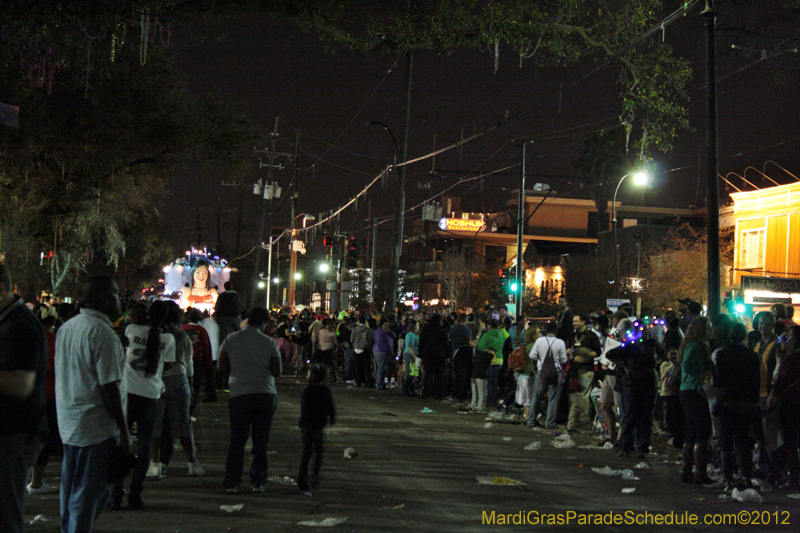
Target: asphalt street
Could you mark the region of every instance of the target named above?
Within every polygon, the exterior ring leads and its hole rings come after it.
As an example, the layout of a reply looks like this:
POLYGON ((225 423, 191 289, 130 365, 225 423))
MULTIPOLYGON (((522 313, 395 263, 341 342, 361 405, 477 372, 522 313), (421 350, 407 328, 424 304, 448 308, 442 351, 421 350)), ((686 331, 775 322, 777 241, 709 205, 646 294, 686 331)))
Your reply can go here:
MULTIPOLYGON (((573 447, 555 448, 558 431, 525 428, 512 420, 458 412, 456 403, 402 397, 399 389, 379 391, 333 383, 332 387, 339 414, 338 424, 326 430, 324 475, 321 487, 309 496, 301 493, 291 481, 296 478, 300 455, 300 438, 296 426, 303 381, 286 375, 278 380, 279 401, 269 444, 269 481, 264 494, 253 494, 246 483, 239 494, 224 494, 222 483, 228 436, 227 395, 223 394, 218 402, 199 405, 195 430, 199 460, 208 473, 203 477, 188 477, 183 452, 177 451, 165 479, 145 481, 144 510, 104 511, 97 522, 95 532, 277 532, 288 531, 417 532, 476 532, 513 530, 536 531, 797 531, 800 526, 800 501, 779 490, 761 491, 764 503, 741 503, 707 488, 680 484, 677 452, 668 448, 663 436, 654 438, 654 452, 644 461, 648 468, 635 468, 642 460, 616 457, 616 453, 597 446, 597 434, 589 433, 573 438, 573 447), (629 480, 592 471, 607 466, 612 470, 632 469, 638 480, 629 480), (547 513, 567 524, 537 524, 547 513), (728 520, 728 525, 705 525, 705 520, 728 520), (344 456, 346 448, 353 448, 357 455, 348 460, 344 456), (749 525, 730 526, 733 517, 749 525), (300 525, 327 520, 328 526, 300 525), (239 506, 241 510, 225 511, 220 506, 239 506), (696 515, 699 524, 682 524, 696 515), (525 449, 534 442, 540 442, 538 450, 525 449), (660 525, 652 523, 659 518, 667 523, 660 525), (581 521, 600 521, 593 525, 581 521)), ((31 532, 59 532, 58 494, 28 496, 25 511, 31 532)), ((46 468, 45 482, 58 485, 59 461, 54 461, 46 468)))

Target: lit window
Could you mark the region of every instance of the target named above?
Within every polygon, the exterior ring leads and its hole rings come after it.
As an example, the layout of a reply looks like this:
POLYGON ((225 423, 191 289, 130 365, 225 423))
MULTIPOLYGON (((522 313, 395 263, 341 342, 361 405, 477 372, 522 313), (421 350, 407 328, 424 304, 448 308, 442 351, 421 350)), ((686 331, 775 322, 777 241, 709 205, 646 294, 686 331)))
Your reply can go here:
POLYGON ((758 268, 764 266, 765 246, 765 228, 741 231, 740 262, 740 268, 758 268))

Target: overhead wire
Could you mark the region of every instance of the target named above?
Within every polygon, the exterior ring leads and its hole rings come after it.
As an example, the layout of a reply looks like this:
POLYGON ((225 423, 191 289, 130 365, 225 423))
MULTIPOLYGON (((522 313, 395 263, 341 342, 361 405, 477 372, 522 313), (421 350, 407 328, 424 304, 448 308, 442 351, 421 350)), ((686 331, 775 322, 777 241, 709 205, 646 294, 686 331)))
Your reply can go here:
MULTIPOLYGON (((385 173, 397 168, 426 160, 464 145, 484 136, 541 105, 540 101, 536 106, 530 106, 520 111, 508 114, 499 122, 456 142, 418 157, 403 162, 390 164, 361 191, 342 206, 330 212, 328 216, 312 225, 302 229, 303 232, 320 226, 338 215, 368 191, 385 173)), ((560 86, 558 91, 554 90, 544 100, 548 101, 564 90, 571 88, 612 63, 616 59, 634 47, 690 11, 699 4, 701 0, 689 0, 661 21, 653 25, 635 39, 615 52, 609 57, 587 73, 577 77, 565 85, 560 86)), ((364 107, 362 106, 340 135, 316 161, 320 161, 324 157, 347 130, 364 107)), ((430 200, 439 196, 444 193, 438 193, 414 208, 416 208, 430 200)), ((375 95, 374 90, 368 101, 375 95)), ((391 72, 391 69, 384 78, 391 72)))

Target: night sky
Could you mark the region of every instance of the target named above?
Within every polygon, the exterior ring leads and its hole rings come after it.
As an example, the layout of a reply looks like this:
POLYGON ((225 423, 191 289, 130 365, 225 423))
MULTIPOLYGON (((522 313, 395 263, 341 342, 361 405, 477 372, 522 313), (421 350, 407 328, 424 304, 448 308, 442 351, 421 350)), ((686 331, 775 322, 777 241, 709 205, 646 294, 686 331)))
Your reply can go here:
MULTIPOLYGON (((263 128, 265 141, 277 115, 281 118, 277 150, 292 152, 296 133, 301 133, 300 178, 301 212, 319 213, 337 208, 365 186, 393 158, 395 149, 389 134, 382 127, 366 125, 370 121, 385 122, 401 145, 405 62, 402 55, 367 55, 324 44, 315 35, 257 13, 242 12, 223 21, 195 21, 174 29, 173 45, 179 54, 178 66, 187 75, 192 92, 219 91, 228 98, 246 104, 263 128), (211 27, 224 27, 224 39, 212 38, 211 27)), ((408 167, 406 207, 411 207, 440 192, 462 178, 519 164, 519 139, 533 140, 528 157, 529 188, 536 181, 554 182, 534 175, 576 174, 573 165, 587 133, 618 124, 619 107, 615 68, 603 68, 569 87, 598 66, 589 60, 566 68, 540 68, 519 59, 510 48, 502 49, 497 74, 490 51, 466 48, 447 53, 419 50, 414 59, 409 158, 419 157, 500 122, 506 113, 517 117, 483 137, 435 158, 435 169, 430 159, 408 167)), ((775 41, 752 43, 767 50, 767 59, 730 57, 724 49, 719 58, 719 107, 720 173, 743 173, 749 165, 761 170, 769 159, 799 176, 797 81, 798 54, 771 55, 780 45, 775 41), (784 81, 776 81, 775 70, 784 81)), ((684 131, 671 152, 654 154, 657 170, 656 181, 646 193, 621 190, 621 201, 675 206, 702 205, 705 200, 705 130, 703 21, 695 11, 667 29, 663 38, 692 61, 695 76, 689 84, 691 131, 684 131)), ((202 221, 204 239, 212 238, 216 229, 213 211, 219 202, 223 210, 223 239, 233 239, 234 210, 239 198, 235 188, 221 186, 222 177, 196 178, 189 169, 176 175, 172 188, 209 216, 202 221)), ((493 193, 471 181, 451 189, 448 195, 463 196, 465 209, 494 212, 502 209, 501 201, 493 193)), ((245 194, 243 249, 255 244, 260 200, 248 190, 245 194)), ((375 185, 365 199, 372 200, 372 216, 391 215, 395 188, 391 182, 387 189, 375 185)), ((357 212, 350 208, 341 216, 341 229, 357 230, 365 226, 368 213, 367 201, 360 199, 357 212)), ((194 240, 196 220, 174 219, 168 214, 178 247, 194 240)), ((502 196, 517 186, 518 166, 490 178, 502 196)), ((289 224, 287 199, 275 203, 275 224, 289 224)), ((268 175, 252 154, 242 154, 253 163, 250 183, 268 175)), ((783 184, 793 179, 774 165, 768 164, 765 172, 783 184)), ((286 192, 293 175, 290 168, 274 175, 286 192)), ((760 186, 768 185, 755 171, 748 169, 746 178, 760 186)), ((581 182, 561 184, 559 194, 581 188, 581 182)), ((742 181, 732 176, 734 184, 741 187, 742 181)), ((720 28, 728 23, 722 14, 720 28)))

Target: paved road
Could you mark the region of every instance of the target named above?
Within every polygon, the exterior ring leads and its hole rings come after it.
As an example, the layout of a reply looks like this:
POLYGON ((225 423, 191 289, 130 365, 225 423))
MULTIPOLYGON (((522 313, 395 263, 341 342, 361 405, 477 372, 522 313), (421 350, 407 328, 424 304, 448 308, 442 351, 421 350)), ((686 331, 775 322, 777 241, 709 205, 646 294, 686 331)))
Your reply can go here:
MULTIPOLYGON (((353 388, 340 383, 332 385, 340 416, 339 424, 327 430, 323 486, 309 498, 292 486, 270 481, 265 494, 224 494, 221 484, 228 434, 226 401, 198 407, 196 431, 199 459, 209 474, 204 477, 187 477, 184 462, 174 460, 166 479, 146 482, 143 498, 148 508, 138 511, 103 511, 95 531, 120 532, 273 532, 288 531, 475 532, 515 530, 606 531, 774 531, 797 531, 800 527, 800 501, 777 491, 764 493, 765 503, 755 504, 721 500, 717 492, 678 483, 678 466, 666 466, 665 461, 678 462, 676 451, 665 455, 665 444, 657 438, 656 453, 647 460, 649 469, 636 469, 637 482, 593 473, 592 467, 633 468, 639 460, 617 458, 614 453, 595 446, 595 435, 578 436, 575 448, 553 448, 554 431, 528 429, 516 424, 485 421, 485 416, 457 413, 454 404, 400 396, 398 389, 381 391, 353 388), (688 512, 702 517, 707 513, 735 513, 770 524, 744 527, 697 525, 580 525, 576 515, 569 524, 547 527, 536 525, 499 525, 500 515, 535 520, 538 513, 562 513, 563 518, 569 512, 596 514, 608 522, 614 512, 626 521, 625 513, 672 513, 677 522, 688 512), (299 526, 300 522, 347 517, 346 523, 331 528, 299 526), (478 476, 513 479, 525 484, 514 486, 478 484, 478 476), (243 504, 242 510, 230 514, 219 509, 221 505, 243 504), (350 446, 358 452, 357 458, 345 459, 342 452, 350 446), (540 450, 524 450, 533 441, 541 442, 540 450), (490 519, 493 510, 495 525, 485 524, 482 518, 490 519), (636 488, 632 494, 622 494, 622 488, 636 488), (775 526, 776 520, 787 521, 792 525, 775 526), (420 413, 426 407, 436 413, 420 413)), ((299 460, 299 434, 295 428, 303 382, 284 376, 279 381, 279 402, 269 447, 270 476, 295 476, 299 460)), ((37 514, 47 518, 28 527, 31 532, 58 532, 58 495, 29 496, 25 515, 31 521, 37 514)), ((48 483, 58 483, 59 463, 52 463, 45 474, 48 483)))

